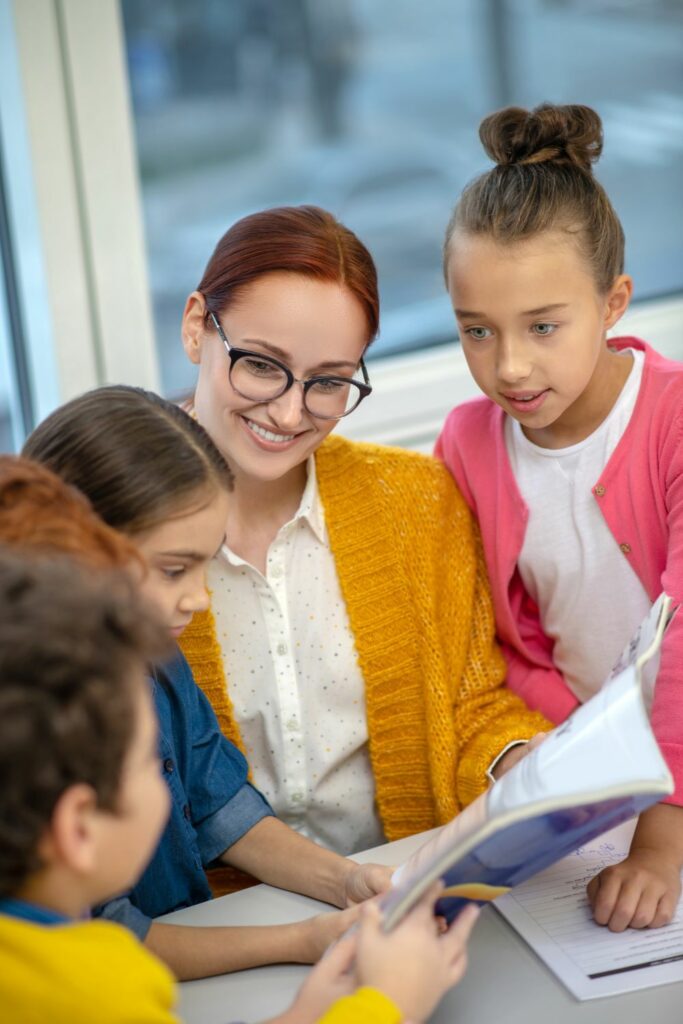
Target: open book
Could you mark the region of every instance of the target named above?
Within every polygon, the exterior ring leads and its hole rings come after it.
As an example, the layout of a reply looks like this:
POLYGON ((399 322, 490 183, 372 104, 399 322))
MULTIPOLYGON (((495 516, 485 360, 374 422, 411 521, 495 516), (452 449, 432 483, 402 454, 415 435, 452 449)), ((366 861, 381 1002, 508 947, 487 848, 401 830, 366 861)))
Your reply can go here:
POLYGON ((656 664, 663 634, 673 615, 671 599, 662 594, 630 642, 602 689, 489 789, 437 833, 394 874, 393 886, 382 902, 385 926, 389 930, 439 877, 444 879, 446 888, 436 910, 450 921, 466 901, 490 901, 609 829, 638 814, 673 791, 673 781, 650 727, 648 715, 649 694, 644 692, 643 670, 656 664))

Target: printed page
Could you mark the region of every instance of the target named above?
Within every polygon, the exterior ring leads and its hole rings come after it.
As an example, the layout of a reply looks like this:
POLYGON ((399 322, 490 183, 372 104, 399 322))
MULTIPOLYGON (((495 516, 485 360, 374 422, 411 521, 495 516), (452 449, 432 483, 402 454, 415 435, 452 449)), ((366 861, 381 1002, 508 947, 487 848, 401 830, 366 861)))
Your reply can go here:
POLYGON ((643 696, 648 714, 650 713, 656 680, 661 658, 661 644, 663 636, 678 609, 667 594, 663 592, 653 604, 650 612, 630 639, 611 671, 609 679, 613 678, 630 665, 634 665, 639 673, 643 696))
POLYGON ((631 821, 603 835, 498 899, 494 905, 574 996, 581 1000, 597 998, 683 980, 683 902, 679 906, 673 922, 662 929, 646 930, 629 929, 622 933, 613 933, 593 921, 586 894, 586 887, 591 878, 605 867, 622 860, 628 851, 635 823, 631 821))
POLYGON ((608 678, 613 678, 630 665, 635 665, 637 669, 641 670, 649 660, 656 660, 656 656, 660 649, 662 637, 677 609, 673 604, 672 599, 663 591, 652 606, 649 613, 634 633, 616 661, 608 678))

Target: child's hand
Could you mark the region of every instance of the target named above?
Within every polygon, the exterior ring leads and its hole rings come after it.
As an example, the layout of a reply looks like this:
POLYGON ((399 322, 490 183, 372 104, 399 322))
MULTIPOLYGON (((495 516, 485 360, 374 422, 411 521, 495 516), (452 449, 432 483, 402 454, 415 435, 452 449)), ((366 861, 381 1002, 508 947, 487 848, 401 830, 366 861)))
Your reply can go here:
MULTIPOLYGON (((285 1014, 275 1019, 272 1024, 314 1024, 336 1000, 351 994, 357 988, 353 968, 353 962, 356 950, 358 934, 355 930, 351 935, 342 937, 313 969, 300 989, 292 1006, 285 1014)), ((331 917, 344 915, 324 915, 331 917)))
POLYGON ((390 888, 394 868, 378 864, 358 864, 347 874, 345 881, 344 906, 353 906, 382 893, 390 888))
POLYGON ((607 925, 611 931, 620 932, 629 927, 637 928, 660 927, 669 923, 673 917, 681 892, 680 869, 677 863, 667 860, 662 849, 632 849, 628 857, 619 864, 606 868, 589 883, 587 890, 595 921, 601 925, 607 925))
POLYGON ((656 804, 641 814, 634 833, 629 856, 619 864, 605 869, 589 883, 587 892, 596 922, 608 926, 611 931, 619 932, 627 928, 661 927, 671 920, 681 893, 680 871, 683 865, 683 808, 670 804, 656 804))
POLYGON ((438 882, 411 912, 388 934, 382 930, 380 908, 374 901, 362 906, 356 953, 355 975, 359 986, 367 985, 379 989, 395 1003, 406 1019, 415 1022, 423 1021, 429 1016, 445 992, 459 981, 466 969, 466 944, 479 912, 474 905, 467 906, 444 934, 434 916, 434 904, 444 887, 438 882))
POLYGON ((343 935, 358 919, 360 906, 354 906, 348 909, 323 913, 301 922, 301 927, 304 932, 304 944, 302 948, 301 962, 308 963, 317 963, 329 946, 343 935))

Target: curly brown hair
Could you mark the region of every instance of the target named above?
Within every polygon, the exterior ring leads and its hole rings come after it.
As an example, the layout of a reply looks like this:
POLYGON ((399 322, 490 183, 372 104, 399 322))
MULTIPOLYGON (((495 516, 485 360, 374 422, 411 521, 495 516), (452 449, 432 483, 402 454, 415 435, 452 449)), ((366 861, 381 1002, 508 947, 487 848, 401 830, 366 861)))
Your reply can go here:
POLYGON ((105 524, 95 513, 84 495, 63 481, 50 470, 28 459, 6 455, 0 455, 0 543, 38 554, 50 554, 57 552, 74 557, 96 569, 124 567, 141 558, 136 548, 122 535, 105 524))
POLYGON ((138 597, 133 583, 123 571, 96 574, 66 557, 28 560, 0 547, 0 794, 0 897, 17 893, 25 879, 41 867, 38 846, 61 795, 74 784, 85 783, 92 787, 102 809, 116 810, 122 767, 134 730, 137 687, 143 685, 146 664, 169 653, 167 632, 138 597))

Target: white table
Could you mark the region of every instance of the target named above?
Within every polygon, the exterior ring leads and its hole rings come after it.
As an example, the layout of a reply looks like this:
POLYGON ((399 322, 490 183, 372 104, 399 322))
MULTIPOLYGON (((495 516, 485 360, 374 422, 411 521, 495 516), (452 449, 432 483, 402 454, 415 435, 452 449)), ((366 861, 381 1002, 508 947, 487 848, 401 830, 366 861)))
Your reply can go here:
MULTIPOLYGON (((434 1024, 616 1024, 683 1024, 683 982, 600 1000, 579 1003, 571 996, 492 907, 484 909, 469 946, 469 968, 463 981, 446 996, 430 1021, 434 1024)), ((180 985, 180 1018, 188 1024, 224 1024, 237 1020, 259 1022, 286 1009, 310 968, 294 965, 276 965, 180 985)), ((330 908, 308 898, 262 885, 165 916, 163 921, 191 925, 280 924, 310 916, 330 908)), ((357 855, 354 860, 401 864, 424 839, 427 833, 357 855)))

